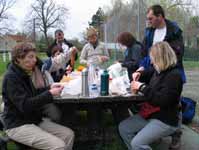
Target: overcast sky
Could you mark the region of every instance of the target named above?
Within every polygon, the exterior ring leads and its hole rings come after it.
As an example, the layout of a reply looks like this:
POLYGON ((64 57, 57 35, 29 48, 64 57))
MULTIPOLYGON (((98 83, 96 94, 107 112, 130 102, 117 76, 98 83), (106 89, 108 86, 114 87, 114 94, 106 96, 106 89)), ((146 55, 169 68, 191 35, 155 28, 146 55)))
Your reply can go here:
MULTIPOLYGON (((61 3, 65 5, 69 10, 69 16, 67 21, 66 19, 66 30, 64 30, 65 36, 68 38, 81 37, 81 33, 85 30, 88 25, 88 21, 91 21, 91 18, 93 14, 95 14, 99 7, 109 7, 111 3, 111 0, 56 0, 56 3, 61 3)), ((17 2, 13 8, 12 8, 11 12, 16 19, 16 25, 15 27, 19 30, 17 31, 21 31, 23 30, 23 26, 22 26, 24 18, 30 7, 31 2, 35 0, 16 0, 17 2)), ((127 0, 122 0, 125 1, 129 1, 127 0)))

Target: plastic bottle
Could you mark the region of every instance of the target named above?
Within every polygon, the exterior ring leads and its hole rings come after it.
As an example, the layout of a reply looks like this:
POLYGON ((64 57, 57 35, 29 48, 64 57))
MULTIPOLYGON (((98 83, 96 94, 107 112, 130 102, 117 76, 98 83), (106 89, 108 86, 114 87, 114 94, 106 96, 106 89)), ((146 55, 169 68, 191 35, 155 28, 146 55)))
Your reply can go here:
POLYGON ((109 95, 109 75, 107 70, 103 70, 105 71, 101 74, 101 83, 100 94, 103 96, 109 95))
POLYGON ((96 84, 91 84, 89 94, 90 92, 90 97, 93 98, 98 97, 99 93, 98 88, 96 84))

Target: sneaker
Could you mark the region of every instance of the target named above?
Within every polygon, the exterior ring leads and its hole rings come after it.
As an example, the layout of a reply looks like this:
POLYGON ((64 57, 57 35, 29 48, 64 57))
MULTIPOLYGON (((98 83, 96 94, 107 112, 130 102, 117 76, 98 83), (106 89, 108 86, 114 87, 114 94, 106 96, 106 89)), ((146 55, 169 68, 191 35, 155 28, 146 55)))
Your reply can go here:
POLYGON ((180 130, 175 131, 177 132, 173 132, 175 133, 171 135, 172 137, 172 141, 170 146, 169 147, 170 150, 180 150, 181 144, 181 139, 182 131, 180 130))

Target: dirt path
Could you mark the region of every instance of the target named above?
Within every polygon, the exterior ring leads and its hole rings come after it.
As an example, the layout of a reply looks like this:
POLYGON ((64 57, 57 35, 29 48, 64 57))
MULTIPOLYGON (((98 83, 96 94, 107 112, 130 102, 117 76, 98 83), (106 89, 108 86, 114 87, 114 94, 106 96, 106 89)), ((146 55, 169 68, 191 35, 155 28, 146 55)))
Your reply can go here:
POLYGON ((189 97, 197 101, 198 103, 199 101, 199 68, 198 70, 186 71, 187 81, 187 82, 184 86, 183 92, 183 96, 189 97))
POLYGON ((192 122, 189 126, 190 127, 196 132, 199 133, 199 69, 195 70, 187 71, 186 70, 187 82, 184 86, 183 93, 182 95, 186 97, 189 97, 196 101, 197 101, 196 113, 194 118, 192 122))

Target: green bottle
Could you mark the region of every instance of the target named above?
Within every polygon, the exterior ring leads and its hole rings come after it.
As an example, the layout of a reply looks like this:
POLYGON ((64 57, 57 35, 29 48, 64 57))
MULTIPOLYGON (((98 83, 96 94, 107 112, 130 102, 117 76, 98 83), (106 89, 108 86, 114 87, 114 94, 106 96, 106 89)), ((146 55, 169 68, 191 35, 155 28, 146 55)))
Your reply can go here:
POLYGON ((101 74, 101 85, 100 92, 101 96, 104 96, 109 95, 109 75, 107 70, 103 70, 105 71, 101 74))

